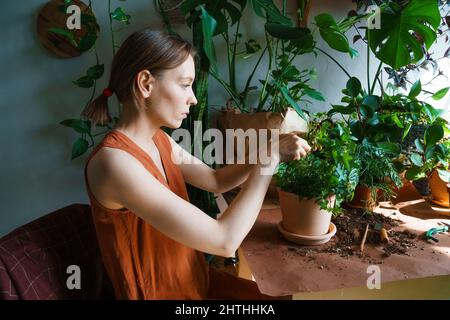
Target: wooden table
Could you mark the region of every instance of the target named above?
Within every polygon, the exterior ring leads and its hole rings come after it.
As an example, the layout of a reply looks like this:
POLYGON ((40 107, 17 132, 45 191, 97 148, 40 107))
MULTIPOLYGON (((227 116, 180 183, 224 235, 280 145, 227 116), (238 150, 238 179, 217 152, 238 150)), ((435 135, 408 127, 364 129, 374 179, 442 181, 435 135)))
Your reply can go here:
MULTIPOLYGON (((239 248, 238 276, 255 280, 261 292, 272 296, 293 295, 293 299, 450 299, 450 234, 438 234, 439 243, 418 240, 417 247, 409 250, 407 255, 394 254, 382 259, 383 251, 381 246, 366 244, 364 252, 368 257, 362 258, 357 255, 342 258, 339 254, 321 253, 314 253, 314 255, 299 255, 294 249, 303 247, 283 239, 276 226, 281 219, 281 212, 277 204, 272 199, 267 199, 254 226, 239 248), (367 272, 370 266, 378 266, 381 277, 381 289, 368 289, 367 282, 373 271, 367 272)), ((394 229, 398 231, 407 230, 418 235, 437 225, 438 221, 450 222, 447 208, 432 207, 428 201, 417 193, 412 185, 408 185, 399 192, 398 197, 391 202, 383 204, 375 211, 398 220, 403 223, 394 229)), ((226 201, 220 200, 219 207, 224 210, 233 197, 226 194, 226 201)))

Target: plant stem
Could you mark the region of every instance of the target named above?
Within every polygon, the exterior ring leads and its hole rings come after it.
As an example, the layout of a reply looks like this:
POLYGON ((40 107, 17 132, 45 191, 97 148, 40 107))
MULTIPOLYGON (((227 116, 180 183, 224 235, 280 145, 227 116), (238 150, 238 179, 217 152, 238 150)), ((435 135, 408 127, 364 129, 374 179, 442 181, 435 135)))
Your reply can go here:
POLYGON ((315 48, 327 56, 337 64, 344 72, 350 79, 351 77, 351 76, 346 70, 339 62, 326 52, 321 49, 317 47, 315 48))
POLYGON ((257 111, 261 111, 261 110, 266 99, 265 98, 263 99, 265 92, 268 80, 270 69, 271 71, 272 63, 272 49, 271 45, 270 40, 267 34, 267 31, 265 31, 265 34, 267 46, 269 54, 269 63, 264 82, 263 88, 260 94, 258 108, 257 106, 257 111))
POLYGON ((113 27, 112 15, 111 8, 111 0, 108 0, 108 5, 109 19, 109 23, 111 35, 112 47, 113 51, 113 55, 115 55, 116 50, 115 43, 113 27))
POLYGON ((231 86, 236 92, 236 88, 235 69, 235 61, 237 45, 239 29, 240 27, 240 20, 239 20, 236 27, 236 31, 234 41, 232 55, 231 64, 230 69, 231 86))
POLYGON ((248 79, 247 80, 241 99, 244 106, 245 108, 246 106, 246 98, 251 81, 258 66, 267 49, 267 47, 265 47, 261 54, 252 71, 248 79))
POLYGON ((375 75, 371 89, 371 91, 369 92, 373 93, 375 88, 375 85, 381 70, 382 66, 382 61, 380 61, 377 71, 375 75))
POLYGON ((369 37, 369 32, 367 32, 368 39, 366 47, 367 47, 367 59, 366 63, 367 69, 367 80, 368 92, 370 96, 371 94, 370 77, 370 51, 369 42, 370 44, 369 37))
POLYGON ((234 101, 236 105, 240 110, 246 112, 242 108, 239 100, 236 96, 235 92, 220 78, 220 76, 213 71, 211 69, 210 73, 223 87, 234 101))
POLYGON ((358 29, 354 24, 353 26, 358 34, 361 38, 362 41, 367 44, 368 43, 366 39, 365 41, 364 38, 358 29))

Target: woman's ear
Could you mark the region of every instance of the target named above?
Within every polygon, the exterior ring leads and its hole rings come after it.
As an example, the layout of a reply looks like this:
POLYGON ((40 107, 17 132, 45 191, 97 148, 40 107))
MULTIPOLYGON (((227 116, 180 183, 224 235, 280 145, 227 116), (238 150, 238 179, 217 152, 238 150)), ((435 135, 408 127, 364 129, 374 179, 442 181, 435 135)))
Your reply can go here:
POLYGON ((146 70, 142 70, 137 74, 136 79, 137 83, 137 87, 143 98, 146 99, 150 97, 152 90, 154 85, 155 79, 150 72, 150 71, 146 70))

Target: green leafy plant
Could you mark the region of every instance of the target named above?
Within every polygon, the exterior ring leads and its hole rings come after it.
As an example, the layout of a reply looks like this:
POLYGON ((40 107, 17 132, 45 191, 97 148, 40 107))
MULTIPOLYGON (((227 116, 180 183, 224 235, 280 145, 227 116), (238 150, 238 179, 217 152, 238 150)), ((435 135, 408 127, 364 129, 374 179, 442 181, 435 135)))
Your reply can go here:
POLYGON ((388 151, 372 144, 365 139, 362 143, 357 145, 355 156, 357 162, 360 169, 359 174, 359 185, 369 188, 371 192, 371 199, 370 203, 376 203, 379 195, 378 192, 381 191, 381 196, 383 200, 390 200, 395 194, 392 188, 392 184, 399 189, 403 184, 395 166, 392 161, 388 151))
POLYGON ((437 29, 440 24, 441 19, 437 0, 411 0, 404 7, 393 1, 382 7, 380 25, 380 29, 373 28, 368 30, 368 37, 370 47, 377 57, 381 61, 389 65, 395 69, 420 61, 425 54, 421 47, 429 48, 435 42, 437 35, 437 29))
MULTIPOLYGON (((448 92, 448 88, 444 88, 433 93, 424 89, 420 80, 413 82, 408 93, 397 93, 389 95, 384 89, 381 79, 382 67, 384 63, 388 65, 385 70, 396 84, 401 84, 406 89, 405 80, 398 76, 400 69, 411 70, 416 62, 424 65, 424 61, 429 61, 429 55, 424 56, 424 52, 435 42, 440 19, 439 7, 436 1, 425 1, 412 0, 408 1, 376 1, 381 11, 381 29, 370 29, 357 25, 371 15, 366 13, 358 15, 356 12, 336 25, 354 27, 358 33, 354 41, 363 40, 367 45, 367 85, 365 89, 359 79, 350 75, 339 63, 329 55, 343 70, 350 77, 343 92, 342 105, 333 105, 328 115, 340 114, 345 119, 360 142, 366 139, 371 143, 388 151, 390 159, 396 162, 397 170, 401 171, 410 166, 408 161, 402 163, 397 159, 404 157, 405 150, 401 150, 405 138, 409 136, 411 128, 418 125, 434 123, 441 115, 441 111, 436 109, 428 101, 418 99, 420 94, 429 94, 429 98, 436 100, 440 99, 448 92), (371 82, 370 76, 370 49, 380 61, 377 71, 371 82), (360 28, 366 29, 365 38, 359 33, 360 28), (381 91, 379 95, 374 94, 377 83, 381 91)), ((373 0, 365 4, 375 4, 373 0)))
POLYGON ((341 206, 342 202, 351 199, 356 186, 359 180, 359 167, 354 156, 356 149, 356 145, 355 140, 345 122, 333 121, 323 114, 316 114, 317 117, 310 122, 311 126, 306 138, 313 149, 306 157, 298 160, 280 164, 276 174, 276 178, 277 184, 282 190, 296 194, 301 198, 315 199, 322 209, 338 214, 342 211, 341 206), (333 209, 328 207, 328 197, 335 194, 336 198, 333 209))
POLYGON ((248 1, 256 15, 265 19, 265 31, 266 43, 264 47, 252 39, 242 42, 243 35, 239 32, 242 14, 247 4, 246 0, 232 0, 218 2, 202 1, 191 1, 187 0, 182 3, 182 10, 185 14, 188 25, 193 25, 197 20, 202 20, 202 25, 203 47, 211 65, 210 73, 223 87, 230 96, 228 105, 238 109, 242 112, 252 112, 253 110, 248 104, 249 93, 258 87, 250 85, 256 71, 266 53, 268 54, 269 61, 265 79, 260 80, 262 87, 260 91, 256 111, 270 110, 275 111, 282 111, 289 106, 293 107, 301 116, 305 117, 297 102, 304 96, 308 96, 314 99, 323 100, 322 95, 307 84, 310 77, 314 72, 310 70, 299 71, 292 63, 296 56, 312 51, 313 45, 313 40, 309 29, 305 28, 294 27, 292 21, 285 14, 285 0, 281 13, 271 0, 252 0, 248 1), (259 53, 259 57, 248 77, 242 90, 238 89, 236 81, 236 63, 238 58, 246 59, 259 53), (222 36, 226 43, 228 68, 228 80, 224 79, 218 72, 214 43, 214 37, 222 36), (234 35, 229 34, 235 25, 234 35))
MULTIPOLYGON (((205 6, 206 2, 202 1, 203 6, 198 6, 199 1, 184 1, 181 5, 181 10, 187 21, 188 26, 192 29, 192 35, 193 43, 197 50, 196 77, 194 84, 194 89, 198 102, 195 108, 192 109, 187 119, 182 123, 182 127, 190 132, 193 137, 191 150, 195 150, 195 144, 198 144, 203 151, 206 146, 206 142, 202 138, 204 133, 210 126, 208 103, 208 80, 211 69, 216 67, 213 65, 215 57, 215 53, 214 49, 211 45, 211 40, 217 27, 217 22, 208 12, 205 7, 209 9, 223 25, 219 28, 228 28, 228 22, 226 18, 226 14, 240 14, 238 9, 234 5, 242 3, 242 1, 233 1, 233 4, 228 3, 225 7, 216 2, 217 6, 213 4, 209 3, 205 6), (195 126, 196 122, 201 122, 202 126, 195 126)), ((214 218, 220 212, 218 208, 213 194, 190 185, 187 186, 190 199, 195 205, 214 218)), ((170 34, 178 36, 171 24, 165 8, 162 4, 160 0, 154 0, 155 7, 162 17, 167 31, 170 34)), ((207 254, 207 259, 209 260, 213 257, 207 254)))
POLYGON ((446 170, 449 166, 450 152, 450 140, 444 137, 444 128, 446 124, 445 120, 441 119, 437 119, 435 123, 428 127, 425 131, 423 138, 417 138, 415 141, 416 151, 408 154, 411 165, 405 174, 407 179, 412 180, 429 177, 434 169, 438 169, 440 175, 444 181, 449 181, 449 175, 446 170))
MULTIPOLYGON (((84 75, 72 82, 78 87, 91 90, 91 94, 85 106, 89 105, 92 101, 97 91, 97 81, 101 79, 104 74, 104 64, 100 64, 99 54, 96 46, 97 36, 97 31, 100 30, 95 17, 87 14, 81 14, 81 24, 86 30, 85 34, 78 42, 73 31, 67 29, 53 28, 49 29, 50 32, 61 34, 70 39, 73 43, 80 51, 93 53, 95 57, 95 64, 87 69, 84 75)), ((80 135, 74 142, 72 146, 72 160, 86 153, 88 149, 95 146, 95 142, 94 138, 105 134, 112 128, 109 124, 103 125, 97 124, 96 128, 92 128, 91 122, 80 117, 63 120, 59 124, 71 128, 80 135), (97 127, 103 127, 103 132, 94 132, 97 127)), ((130 23, 130 15, 126 14, 122 7, 118 7, 113 10, 111 0, 108 0, 108 5, 109 27, 111 35, 112 51, 114 55, 118 46, 115 40, 115 33, 122 29, 114 29, 114 20, 126 25, 130 23)), ((65 0, 63 5, 58 8, 65 14, 68 6, 71 5, 72 0, 65 0)), ((88 7, 92 10, 92 1, 89 1, 88 7)), ((121 114, 121 108, 119 104, 118 109, 118 116, 121 114)), ((115 122, 119 117, 113 117, 115 122)))

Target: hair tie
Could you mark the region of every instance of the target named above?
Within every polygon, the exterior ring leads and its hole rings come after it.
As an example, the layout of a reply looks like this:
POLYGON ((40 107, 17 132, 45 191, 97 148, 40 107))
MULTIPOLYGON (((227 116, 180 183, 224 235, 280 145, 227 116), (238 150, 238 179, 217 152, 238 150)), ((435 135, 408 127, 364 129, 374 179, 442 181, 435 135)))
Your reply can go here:
POLYGON ((107 97, 107 98, 113 95, 113 91, 109 88, 105 88, 103 91, 103 95, 107 97))

